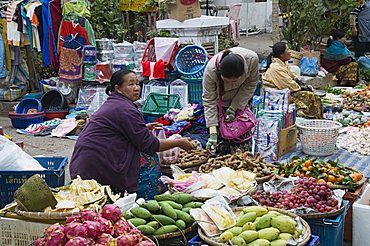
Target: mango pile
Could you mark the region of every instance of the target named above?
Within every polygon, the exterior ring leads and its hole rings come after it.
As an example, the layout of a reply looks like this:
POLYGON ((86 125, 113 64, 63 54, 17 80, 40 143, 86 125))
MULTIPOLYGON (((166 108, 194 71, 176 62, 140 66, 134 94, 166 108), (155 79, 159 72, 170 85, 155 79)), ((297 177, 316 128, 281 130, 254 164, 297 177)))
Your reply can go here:
POLYGON ((235 226, 223 232, 219 237, 219 241, 223 243, 227 243, 231 240, 232 245, 245 246, 283 246, 287 245, 287 240, 297 238, 302 234, 302 230, 297 228, 297 222, 291 217, 280 213, 276 211, 268 211, 266 208, 258 206, 249 206, 244 208, 242 212, 238 215, 237 222, 235 226))
POLYGON ((193 224, 194 220, 189 211, 193 208, 199 208, 204 204, 200 202, 193 202, 191 195, 184 193, 179 192, 172 194, 164 194, 155 196, 155 200, 150 200, 138 207, 133 208, 124 214, 124 217, 145 235, 157 236, 186 229, 193 224))

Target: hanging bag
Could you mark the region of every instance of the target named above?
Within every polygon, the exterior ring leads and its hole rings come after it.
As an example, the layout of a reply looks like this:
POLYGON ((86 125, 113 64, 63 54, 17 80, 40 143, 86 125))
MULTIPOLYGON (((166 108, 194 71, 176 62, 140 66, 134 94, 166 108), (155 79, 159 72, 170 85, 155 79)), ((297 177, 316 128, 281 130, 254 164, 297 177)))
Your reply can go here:
MULTIPOLYGON (((247 106, 242 110, 236 110, 235 115, 235 119, 231 122, 226 122, 225 120, 226 114, 223 113, 222 106, 222 100, 221 100, 224 90, 221 82, 220 85, 218 98, 219 128, 220 134, 223 139, 231 140, 237 143, 243 143, 251 139, 253 135, 252 129, 254 129, 257 121, 255 116, 252 112, 247 106)), ((216 67, 219 68, 219 64, 221 60, 222 54, 217 57, 216 63, 216 67)))

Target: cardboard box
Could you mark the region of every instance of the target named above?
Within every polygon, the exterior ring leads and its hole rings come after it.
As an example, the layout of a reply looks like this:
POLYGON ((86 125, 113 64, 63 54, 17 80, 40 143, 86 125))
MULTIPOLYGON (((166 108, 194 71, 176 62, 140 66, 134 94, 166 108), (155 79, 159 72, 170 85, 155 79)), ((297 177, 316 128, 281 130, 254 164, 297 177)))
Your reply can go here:
POLYGON ((166 3, 166 7, 169 20, 170 19, 175 19, 181 21, 198 17, 202 16, 201 15, 200 4, 198 0, 176 0, 174 1, 165 1, 166 3))
POLYGON ((292 126, 282 129, 281 130, 279 134, 279 158, 284 155, 296 149, 297 142, 298 136, 298 131, 296 125, 292 125, 292 126))
POLYGON ((370 216, 370 207, 369 203, 370 195, 370 185, 367 185, 366 189, 360 199, 354 202, 353 206, 352 229, 352 245, 355 246, 369 245, 370 239, 370 222, 369 224, 370 216))

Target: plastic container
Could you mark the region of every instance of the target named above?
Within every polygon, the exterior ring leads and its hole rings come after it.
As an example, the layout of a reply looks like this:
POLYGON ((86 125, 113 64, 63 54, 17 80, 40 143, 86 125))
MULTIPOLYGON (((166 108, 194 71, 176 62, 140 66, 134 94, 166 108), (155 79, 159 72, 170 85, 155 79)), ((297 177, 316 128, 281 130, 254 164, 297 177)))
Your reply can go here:
POLYGON ((33 114, 18 114, 14 112, 9 112, 9 114, 8 116, 10 119, 13 127, 19 129, 24 129, 28 127, 29 125, 34 124, 42 123, 44 120, 45 116, 45 112, 41 112, 33 114))
POLYGON ((296 75, 298 78, 301 74, 301 70, 299 66, 295 65, 294 66, 294 61, 292 60, 288 60, 288 64, 290 71, 296 75))
POLYGON ((353 215, 353 205, 356 200, 360 197, 366 187, 366 183, 365 183, 361 186, 357 187, 355 191, 352 192, 348 191, 345 194, 343 198, 344 200, 348 200, 349 202, 349 208, 345 218, 344 237, 344 241, 352 242, 350 241, 352 241, 353 215))
POLYGON ((311 235, 310 239, 306 245, 304 246, 316 246, 320 245, 320 240, 319 236, 313 235, 311 235))
POLYGON ((28 221, 17 219, 0 217, 0 245, 32 245, 35 240, 43 236, 45 229, 50 226, 50 224, 35 222, 28 221))
POLYGON ((199 235, 194 236, 192 239, 191 238, 188 242, 188 246, 199 246, 203 244, 203 242, 199 235))
POLYGON ((339 134, 339 129, 343 126, 339 122, 327 120, 307 120, 296 123, 299 132, 299 136, 302 146, 302 151, 306 154, 316 156, 325 156, 332 155, 336 150, 336 141, 339 134))
POLYGON ((51 91, 49 91, 45 93, 41 99, 41 103, 44 110, 47 111, 59 110, 64 109, 68 109, 68 104, 66 99, 63 94, 59 91, 55 90, 51 91))
POLYGON ((20 114, 26 114, 30 111, 28 110, 35 110, 38 112, 40 112, 42 110, 42 106, 40 101, 34 98, 25 98, 20 101, 16 107, 15 112, 15 113, 20 114))
POLYGON ((48 169, 43 171, 0 171, 0 208, 4 207, 7 204, 14 200, 13 195, 14 193, 27 179, 35 174, 40 174, 41 176, 46 182, 50 187, 56 187, 63 186, 65 182, 65 168, 67 164, 67 157, 34 157, 43 167, 48 169))
POLYGON ((179 109, 181 108, 180 99, 181 98, 177 95, 161 94, 155 93, 150 93, 148 97, 145 101, 142 111, 143 114, 146 115, 152 116, 157 118, 167 113, 171 108, 179 109))
POLYGON ((370 196, 370 185, 367 185, 365 190, 362 196, 358 200, 354 202, 353 207, 353 216, 352 220, 353 224, 352 233, 352 246, 358 246, 369 245, 370 239, 370 222, 369 224, 370 216, 370 208, 369 204, 370 196))
POLYGON ((188 84, 187 84, 181 80, 178 81, 174 81, 170 84, 170 88, 169 89, 170 93, 168 94, 173 94, 181 96, 180 97, 180 101, 181 107, 186 107, 188 103, 188 84))
MULTIPOLYGON (((311 229, 311 233, 319 236, 320 240, 320 246, 343 246, 344 230, 344 219, 346 215, 349 208, 349 202, 344 200, 345 210, 340 214, 333 218, 325 219, 305 219, 309 225, 311 229)), ((366 244, 361 244, 364 245, 366 244)))
POLYGON ((208 62, 208 53, 203 47, 195 45, 189 45, 180 50, 176 57, 175 61, 175 65, 178 71, 185 75, 186 77, 191 78, 198 78, 203 77, 204 70, 208 62))
POLYGON ((197 103, 201 105, 203 104, 202 96, 203 90, 202 84, 203 78, 194 78, 182 77, 182 80, 185 81, 188 85, 188 99, 189 103, 194 104, 192 103, 197 103))

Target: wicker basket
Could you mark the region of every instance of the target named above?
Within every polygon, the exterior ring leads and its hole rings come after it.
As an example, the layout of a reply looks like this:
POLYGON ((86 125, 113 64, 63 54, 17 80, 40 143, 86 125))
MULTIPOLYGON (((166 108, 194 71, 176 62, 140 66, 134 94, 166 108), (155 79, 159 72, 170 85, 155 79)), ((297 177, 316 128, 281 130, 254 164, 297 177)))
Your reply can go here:
POLYGON ((302 149, 304 153, 309 155, 316 156, 325 156, 332 155, 336 150, 336 144, 337 138, 339 134, 339 129, 343 126, 339 122, 327 120, 306 120, 302 122, 296 123, 299 133, 299 137, 302 145, 302 149))
MULTIPOLYGON (((304 228, 303 231, 303 239, 296 245, 299 246, 304 246, 310 240, 311 232, 310 228, 308 224, 305 220, 301 219, 301 222, 304 228)), ((198 233, 201 238, 207 245, 214 246, 226 246, 229 244, 224 244, 214 240, 214 238, 210 238, 205 235, 201 228, 198 228, 198 233)), ((266 208, 270 211, 276 211, 282 214, 287 215, 293 218, 300 217, 296 215, 288 212, 284 210, 268 207, 266 208)), ((239 211, 243 209, 244 208, 238 207, 233 209, 233 211, 239 211)))
POLYGON ((197 233, 198 226, 195 222, 191 227, 189 227, 184 230, 179 231, 171 233, 169 233, 157 236, 150 236, 148 237, 158 245, 163 246, 172 246, 187 245, 188 240, 189 240, 194 237, 197 233))

